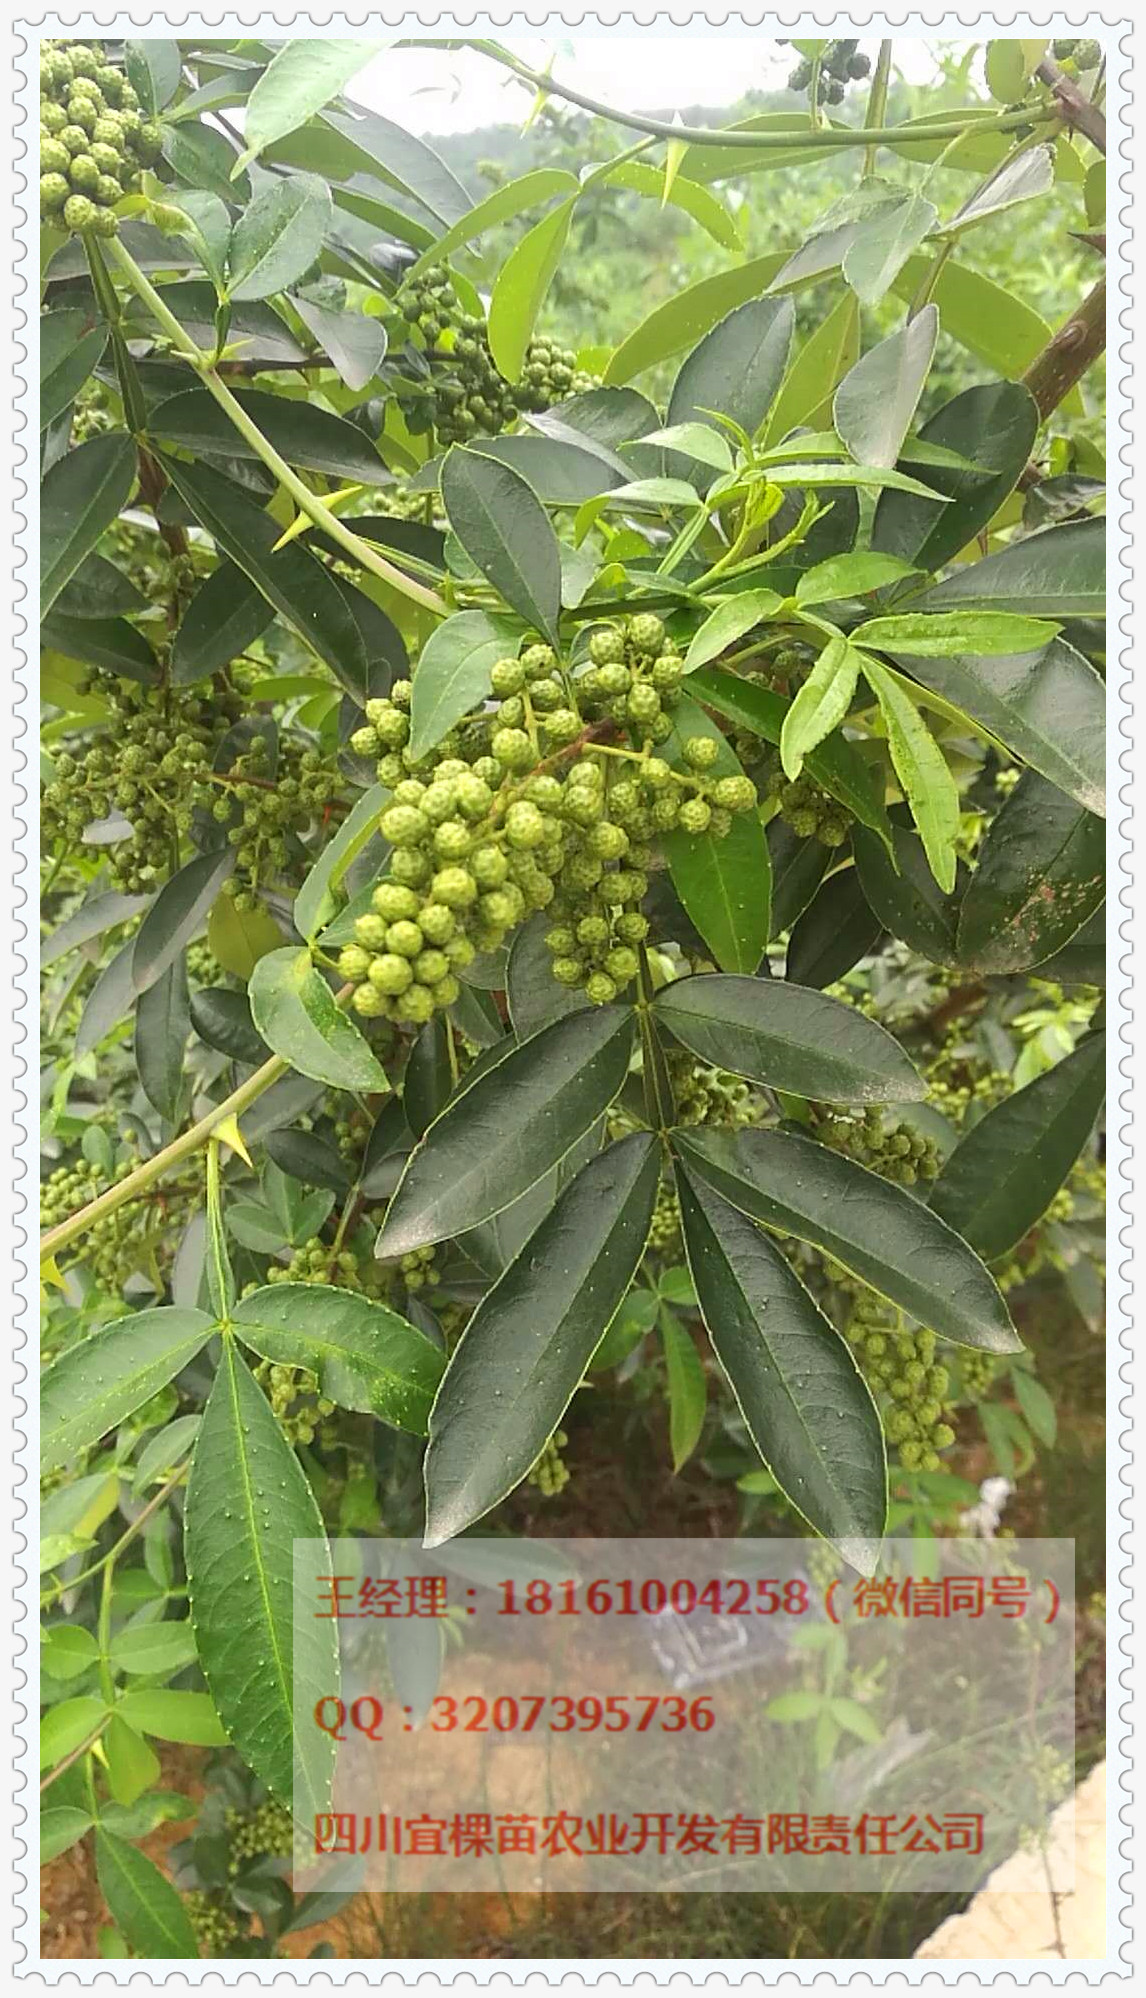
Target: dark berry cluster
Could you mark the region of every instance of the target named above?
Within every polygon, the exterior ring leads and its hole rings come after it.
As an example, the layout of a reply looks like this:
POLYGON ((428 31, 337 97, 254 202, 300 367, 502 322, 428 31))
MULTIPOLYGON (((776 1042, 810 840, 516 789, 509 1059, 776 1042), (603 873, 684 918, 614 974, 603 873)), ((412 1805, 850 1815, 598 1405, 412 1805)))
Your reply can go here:
POLYGON ((159 126, 141 117, 138 96, 120 69, 106 62, 100 49, 89 44, 48 42, 41 45, 40 74, 40 213, 71 232, 113 236, 119 225, 114 210, 125 194, 139 190, 142 169, 156 164, 162 150, 159 126))
POLYGON ((485 320, 463 310, 452 282, 444 271, 434 271, 406 282, 399 302, 405 319, 422 335, 431 365, 430 393, 424 404, 416 400, 407 413, 408 426, 415 432, 434 427, 441 444, 464 443, 478 434, 495 435, 511 425, 523 411, 539 412, 572 394, 596 385, 596 379, 577 370, 575 355, 548 340, 536 339, 528 348, 520 382, 514 387, 499 371, 490 352, 485 320))
POLYGON ((779 770, 768 781, 767 794, 776 799, 779 817, 801 838, 814 837, 829 847, 839 847, 848 837, 852 822, 852 814, 804 772, 793 782, 788 781, 779 770))
MULTIPOLYGON (((847 82, 867 78, 871 68, 869 57, 858 53, 858 40, 831 40, 820 58, 820 98, 831 105, 844 101, 847 82)), ((811 85, 815 67, 812 61, 805 58, 793 69, 788 79, 788 88, 797 92, 807 92, 811 85)))
POLYGON ((933 1181, 942 1168, 942 1156, 934 1140, 902 1124, 889 1123, 883 1111, 874 1106, 862 1111, 822 1110, 817 1117, 816 1136, 825 1143, 885 1178, 899 1185, 912 1186, 919 1180, 933 1181))
POLYGON ((355 942, 340 955, 339 972, 357 987, 352 1004, 361 1015, 420 1025, 458 998, 457 974, 480 952, 493 951, 532 911, 547 910, 553 922, 547 936, 557 982, 583 988, 594 1003, 605 1004, 634 979, 649 923, 638 907, 647 891, 654 835, 673 828, 724 835, 734 812, 755 809, 756 791, 744 774, 710 777, 719 745, 705 736, 684 743, 685 771, 674 770, 651 750, 670 735, 683 665, 658 617, 644 614, 596 632, 589 642, 589 668, 577 678, 565 670, 550 646, 533 642, 491 668, 492 702, 453 729, 428 757, 418 760, 409 752, 410 683, 396 682, 389 699, 367 704, 367 725, 351 739, 356 753, 378 757, 377 775, 392 791, 378 828, 393 850, 387 878, 375 888, 372 911, 358 919, 355 942))

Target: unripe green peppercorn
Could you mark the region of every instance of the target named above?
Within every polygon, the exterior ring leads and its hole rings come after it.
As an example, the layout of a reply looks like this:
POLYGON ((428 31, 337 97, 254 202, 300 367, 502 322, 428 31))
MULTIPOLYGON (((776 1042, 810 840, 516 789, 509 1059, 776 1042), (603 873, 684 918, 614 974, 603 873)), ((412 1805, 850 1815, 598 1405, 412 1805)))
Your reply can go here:
POLYGON ((404 992, 412 981, 414 975, 408 955, 388 951, 372 959, 368 974, 370 984, 378 991, 388 996, 396 996, 404 992))

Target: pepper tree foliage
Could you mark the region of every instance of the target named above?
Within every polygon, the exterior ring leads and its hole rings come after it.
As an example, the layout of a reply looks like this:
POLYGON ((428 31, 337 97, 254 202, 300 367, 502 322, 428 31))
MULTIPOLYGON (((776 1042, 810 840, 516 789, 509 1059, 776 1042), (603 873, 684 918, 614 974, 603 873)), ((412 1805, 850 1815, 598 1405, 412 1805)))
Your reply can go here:
MULTIPOLYGON (((587 1373, 633 1361, 660 1326, 678 1467, 699 1439, 711 1375, 676 1304, 697 1315, 775 1504, 870 1571, 895 1491, 939 1470, 954 1407, 1011 1364, 1033 1426, 1045 1418, 1003 1295, 1090 1140, 1101 1096, 1103 532, 1096 480, 1043 474, 1040 420, 1082 406, 1070 378, 1036 402, 1049 327, 974 270, 971 232, 1063 179, 1095 220, 1102 156, 1071 127, 1070 95, 1101 80, 1035 42, 991 44, 988 100, 884 131, 890 43, 850 128, 824 111, 869 65, 850 44, 799 44, 808 116, 766 115, 724 134, 627 119, 643 136, 592 170, 536 169, 475 203, 429 146, 341 94, 373 43, 44 45, 42 403, 48 1368, 43 1381, 49 1855, 90 1830, 110 1911, 137 1954, 194 1954, 189 1909, 130 1842, 166 1811, 150 1740, 234 1744, 262 1792, 292 1800, 291 1699, 329 1692, 336 1663, 321 1638, 291 1655, 291 1543, 333 1531, 417 1531, 442 1555, 525 1480, 560 1489, 565 1412, 587 1373), (725 265, 650 312, 595 374, 537 329, 572 228, 611 184, 677 204, 726 248, 725 265), (919 963, 945 994, 984 994, 1011 1020, 1033 968, 1057 1021, 1080 986, 1065 1056, 989 1101, 998 1070, 948 1046, 921 1075, 890 998, 919 963), (821 156, 854 145, 855 182, 805 240, 745 261, 719 183, 821 156), (920 418, 940 334, 970 348, 975 384, 920 418)), ((489 58, 546 87, 492 43, 489 58)))

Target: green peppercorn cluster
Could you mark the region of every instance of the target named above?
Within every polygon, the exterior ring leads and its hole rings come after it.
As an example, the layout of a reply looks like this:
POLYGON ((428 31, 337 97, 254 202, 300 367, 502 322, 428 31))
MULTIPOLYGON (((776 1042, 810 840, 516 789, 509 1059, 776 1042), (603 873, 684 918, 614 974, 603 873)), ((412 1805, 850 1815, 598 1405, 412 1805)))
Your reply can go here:
POLYGON ((153 690, 124 682, 101 682, 99 690, 109 713, 100 733, 82 738, 54 758, 54 777, 42 793, 45 835, 65 845, 78 844, 87 826, 118 816, 129 822, 132 832, 104 848, 113 884, 128 892, 144 892, 167 874, 178 841, 192 832, 197 808, 210 814, 236 850, 237 871, 225 886, 239 907, 253 907, 258 881, 282 872, 290 856, 289 837, 318 820, 339 791, 337 764, 291 735, 279 739, 277 768, 271 777, 267 741, 259 735, 221 771, 214 767, 222 741, 241 712, 241 696, 231 689, 207 701, 191 691, 169 689, 158 699, 153 690))
MULTIPOLYGON (((145 1198, 127 1202, 92 1223, 74 1245, 63 1252, 66 1262, 80 1262, 90 1270, 100 1289, 113 1297, 121 1292, 126 1281, 156 1253, 165 1233, 172 1234, 157 1200, 145 1198)), ((45 1230, 57 1226, 111 1185, 125 1178, 137 1162, 130 1160, 121 1163, 108 1180, 98 1168, 83 1160, 57 1168, 42 1182, 40 1192, 41 1225, 45 1230)), ((164 1198, 171 1204, 179 1201, 181 1189, 169 1185, 164 1198)))
POLYGON ((548 340, 536 339, 528 347, 519 384, 511 385, 497 368, 490 351, 485 319, 464 311, 447 272, 432 271, 405 283, 399 303, 405 319, 420 332, 430 356, 432 371, 431 402, 424 411, 415 406, 406 414, 409 427, 416 433, 432 424, 442 444, 464 443, 478 434, 494 435, 510 426, 522 412, 540 412, 569 396, 597 385, 596 379, 577 370, 575 355, 548 340))
POLYGON ((553 1497, 560 1493, 570 1481, 571 1474, 561 1454, 569 1441, 566 1432, 559 1428, 549 1439, 527 1474, 527 1481, 538 1489, 543 1497, 553 1497))
POLYGON ((920 1179, 931 1181, 937 1178, 942 1166, 942 1156, 934 1140, 901 1124, 888 1124, 883 1111, 873 1105, 862 1112, 823 1110, 817 1118, 816 1135, 824 1142, 897 1185, 912 1186, 920 1179))
POLYGON ((393 850, 389 870, 339 961, 339 972, 356 986, 352 1003, 359 1014, 419 1025, 458 998, 457 974, 481 951, 492 951, 533 911, 546 909, 553 920, 547 938, 557 982, 582 987, 593 1003, 607 1003, 635 978, 648 923, 637 907, 647 891, 653 836, 674 827, 723 836, 736 812, 755 808, 756 790, 744 775, 710 776, 719 745, 705 736, 685 742, 683 773, 650 752, 673 731, 670 711, 678 699, 683 665, 658 617, 646 613, 592 635, 588 669, 575 679, 563 670, 550 646, 533 642, 491 667, 492 704, 453 729, 428 757, 418 760, 409 751, 411 683, 396 682, 389 699, 367 703, 367 725, 350 739, 355 753, 378 757, 377 776, 393 793, 378 826, 393 850), (642 747, 622 749, 604 740, 623 732, 642 747))
POLYGON ((286 1440, 293 1445, 309 1446, 313 1441, 321 1423, 335 1413, 335 1404, 318 1395, 318 1377, 309 1369, 262 1360, 255 1369, 255 1376, 266 1393, 274 1416, 286 1440))
POLYGON ((231 1807, 225 1814, 225 1827, 229 1850, 228 1870, 232 1877, 236 1876, 245 1861, 265 1857, 290 1857, 294 1851, 295 1829, 289 1808, 279 1802, 269 1799, 247 1813, 231 1807))
POLYGON ((267 1273, 267 1282, 333 1284, 345 1289, 360 1290, 364 1288, 359 1256, 350 1248, 335 1249, 316 1235, 296 1248, 288 1262, 270 1264, 267 1273))
POLYGON ((733 1129, 744 1128, 758 1121, 760 1100, 744 1080, 727 1072, 702 1064, 686 1052, 673 1050, 667 1058, 679 1122, 684 1125, 710 1125, 733 1129))
POLYGON ((1102 60, 1102 48, 1096 39, 1078 39, 1068 38, 1055 40, 1052 44, 1052 54, 1055 60, 1061 64, 1070 66, 1075 73, 1080 74, 1097 67, 1102 60))
POLYGON ((980 1401, 986 1398, 994 1383, 998 1370, 998 1362, 991 1354, 970 1349, 960 1350, 958 1364, 959 1376, 963 1394, 971 1401, 980 1401))
POLYGON ((896 1448, 902 1469, 934 1471, 940 1469, 940 1452, 954 1444, 956 1432, 944 1418, 950 1386, 949 1369, 935 1361, 936 1335, 928 1328, 904 1326, 902 1319, 873 1294, 860 1291, 856 1296, 847 1335, 863 1372, 878 1399, 887 1442, 896 1448))
POLYGON ((768 781, 767 794, 777 800, 778 815, 801 838, 814 837, 831 848, 841 846, 848 837, 853 820, 848 810, 821 787, 804 771, 796 781, 788 781, 780 770, 768 781))
POLYGON ((681 1224, 679 1204, 674 1187, 670 1183, 662 1181, 658 1189, 649 1235, 648 1248, 666 1255, 676 1254, 681 1245, 681 1224))
POLYGON ((247 1931, 232 1905, 221 1891, 206 1892, 195 1890, 184 1895, 183 1904, 202 1954, 214 1957, 225 1957, 234 1953, 235 1946, 245 1938, 247 1931))
MULTIPOLYGON (((869 58, 858 53, 858 41, 853 39, 829 42, 820 59, 820 99, 830 104, 843 102, 847 83, 869 76, 871 66, 869 58)), ((807 92, 811 86, 814 69, 812 61, 803 58, 788 77, 788 88, 797 92, 807 92)))
POLYGON ((142 169, 154 165, 161 153, 161 133, 157 124, 141 118, 138 96, 121 71, 105 61, 99 47, 81 43, 64 44, 48 42, 41 45, 40 74, 40 214, 70 232, 112 237, 119 227, 114 209, 125 194, 139 190, 142 169))

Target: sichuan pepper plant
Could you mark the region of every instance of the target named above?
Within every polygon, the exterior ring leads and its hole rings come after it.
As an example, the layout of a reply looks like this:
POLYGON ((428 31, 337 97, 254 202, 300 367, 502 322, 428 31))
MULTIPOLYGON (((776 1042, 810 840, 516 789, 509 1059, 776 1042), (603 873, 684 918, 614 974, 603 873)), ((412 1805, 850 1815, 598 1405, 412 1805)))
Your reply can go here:
MULTIPOLYGON (((588 1375, 665 1366, 674 1464, 692 1454, 716 1392, 782 1516, 872 1570, 893 1496, 902 1519, 955 1440, 951 1411, 1009 1366, 1046 1424, 1004 1293, 1091 1139, 1102 1098, 1103 530, 1093 448, 1075 465, 1068 430, 1104 334, 1100 283, 1059 333, 975 269, 975 232, 1065 183, 1098 245, 1104 144, 1100 65, 1087 44, 995 43, 967 107, 886 125, 892 45, 798 44, 801 109, 711 131, 611 113, 483 42, 488 61, 617 125, 618 154, 592 168, 532 170, 476 203, 430 146, 342 95, 372 43, 41 45, 45 1098, 45 1850, 54 1855, 90 1832, 108 1909, 134 1953, 185 1956, 230 1934, 208 1852, 186 1904, 132 1842, 174 1811, 151 1741, 234 1745, 251 1775, 248 1815, 292 1803, 292 1710, 334 1684, 333 1637, 291 1638, 292 1542, 337 1533, 415 1533, 442 1559, 523 1482, 560 1489, 566 1411, 588 1375), (604 197, 675 203, 720 248, 719 268, 652 310, 601 364, 539 331, 549 284, 604 197), (931 1019, 992 1010, 1004 1024, 1041 989, 1070 1031, 1016 1086, 898 1022, 893 995, 921 975, 931 1019), (805 240, 749 257, 720 184, 831 157, 855 169, 805 240), (941 402, 928 389, 938 343, 963 345, 966 387, 941 402)), ((331 1769, 316 1755, 293 1796, 320 1807, 331 1769)), ((269 1936, 287 1919, 277 1887, 261 1912, 269 1936)))

